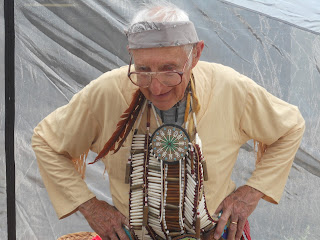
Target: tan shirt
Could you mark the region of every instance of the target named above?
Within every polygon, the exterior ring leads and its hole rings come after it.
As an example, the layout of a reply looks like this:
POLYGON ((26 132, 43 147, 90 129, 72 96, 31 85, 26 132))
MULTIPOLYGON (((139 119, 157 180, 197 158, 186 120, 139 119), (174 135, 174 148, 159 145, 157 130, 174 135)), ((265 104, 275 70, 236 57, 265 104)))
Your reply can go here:
MULTIPOLYGON (((246 184, 263 192, 267 201, 278 203, 282 193, 296 152, 299 146, 304 130, 304 121, 297 107, 289 104, 273 96, 253 81, 230 68, 218 64, 203 62, 199 62, 193 71, 196 84, 196 93, 201 104, 201 108, 197 115, 198 131, 203 143, 203 153, 207 162, 209 178, 204 184, 208 209, 210 213, 214 212, 221 201, 236 188, 230 177, 241 145, 250 139, 255 139, 268 145, 267 150, 246 184)), ((120 116, 130 103, 132 94, 136 87, 131 84, 126 75, 128 66, 105 73, 86 87, 73 97, 69 104, 58 109, 45 118, 35 129, 32 144, 38 160, 39 169, 51 200, 59 218, 63 218, 76 210, 78 206, 94 196, 73 166, 70 158, 77 158, 90 148, 94 152, 98 153, 114 131, 120 116)), ((126 165, 131 143, 131 136, 129 136, 120 151, 116 154, 108 156, 103 159, 109 175, 110 185, 113 201, 115 205, 124 215, 128 216, 128 199, 129 185, 124 183, 126 165)), ((156 129, 154 116, 151 120, 151 133, 156 129)), ((140 125, 140 131, 145 131, 145 115, 140 125)))

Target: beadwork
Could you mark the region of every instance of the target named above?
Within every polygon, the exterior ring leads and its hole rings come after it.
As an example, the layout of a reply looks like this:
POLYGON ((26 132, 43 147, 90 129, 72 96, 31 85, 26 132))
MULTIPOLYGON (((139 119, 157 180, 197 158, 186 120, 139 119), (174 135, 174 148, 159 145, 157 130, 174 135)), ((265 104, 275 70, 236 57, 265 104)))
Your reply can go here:
POLYGON ((143 105, 132 140, 131 153, 127 164, 128 177, 126 181, 130 183, 129 204, 129 211, 130 225, 134 233, 136 239, 184 239, 184 237, 190 239, 195 238, 199 239, 201 234, 210 230, 217 224, 211 217, 207 210, 203 184, 204 179, 203 158, 198 136, 195 142, 191 142, 187 133, 182 127, 171 124, 160 126, 157 116, 155 115, 159 128, 151 135, 149 131, 150 123, 150 117, 151 107, 155 113, 151 102, 143 105), (146 107, 148 104, 146 134, 139 134, 137 130, 146 107))
POLYGON ((190 141, 189 137, 185 130, 181 127, 173 124, 167 124, 160 127, 155 131, 151 137, 151 151, 157 159, 160 159, 166 163, 178 163, 180 159, 182 159, 186 156, 188 149, 188 144, 190 141))

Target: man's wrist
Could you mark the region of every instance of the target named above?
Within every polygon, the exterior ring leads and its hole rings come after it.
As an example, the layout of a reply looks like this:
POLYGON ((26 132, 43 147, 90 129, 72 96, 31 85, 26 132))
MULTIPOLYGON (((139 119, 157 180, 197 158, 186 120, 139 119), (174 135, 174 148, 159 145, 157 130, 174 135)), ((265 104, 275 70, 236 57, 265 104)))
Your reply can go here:
POLYGON ((260 191, 259 190, 248 185, 244 185, 244 187, 246 187, 250 189, 250 190, 249 192, 254 195, 257 199, 260 199, 264 197, 266 195, 260 191))
POLYGON ((92 198, 85 202, 80 205, 79 206, 78 208, 79 210, 82 214, 92 208, 93 204, 94 206, 96 202, 97 201, 99 200, 95 197, 92 198))

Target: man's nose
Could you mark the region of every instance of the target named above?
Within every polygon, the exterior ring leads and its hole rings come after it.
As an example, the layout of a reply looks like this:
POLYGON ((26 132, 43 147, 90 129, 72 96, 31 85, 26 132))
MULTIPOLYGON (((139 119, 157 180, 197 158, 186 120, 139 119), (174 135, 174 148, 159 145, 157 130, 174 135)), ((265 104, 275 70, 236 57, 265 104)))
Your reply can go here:
POLYGON ((151 81, 149 88, 149 89, 153 95, 158 95, 160 94, 162 89, 165 86, 158 80, 157 75, 153 75, 155 76, 152 76, 151 81))

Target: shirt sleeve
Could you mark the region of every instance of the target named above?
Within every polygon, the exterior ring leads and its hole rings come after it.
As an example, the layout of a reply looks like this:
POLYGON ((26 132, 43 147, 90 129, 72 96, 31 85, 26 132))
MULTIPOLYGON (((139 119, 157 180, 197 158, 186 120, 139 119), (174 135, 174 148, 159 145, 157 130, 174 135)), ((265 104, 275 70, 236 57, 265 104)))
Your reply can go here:
POLYGON ((37 158, 39 169, 50 198, 57 214, 60 219, 65 217, 77 210, 78 206, 87 201, 95 196, 88 188, 86 184, 78 172, 73 165, 72 158, 79 158, 80 155, 88 151, 99 135, 100 131, 100 127, 90 110, 86 101, 85 89, 73 97, 69 104, 58 109, 42 120, 34 130, 34 134, 32 138, 32 146, 37 158))
POLYGON ((248 79, 246 100, 244 109, 241 118, 240 126, 243 136, 259 141, 267 146, 266 150, 263 154, 260 162, 257 163, 254 171, 251 177, 246 184, 260 191, 265 194, 264 199, 275 204, 279 202, 283 191, 296 153, 299 147, 305 127, 305 122, 297 107, 287 103, 269 93, 263 88, 258 85, 252 80, 248 79))

